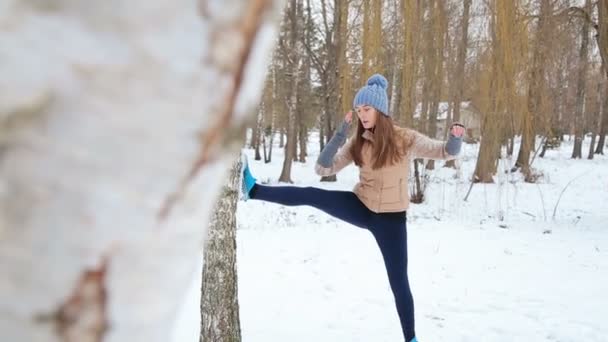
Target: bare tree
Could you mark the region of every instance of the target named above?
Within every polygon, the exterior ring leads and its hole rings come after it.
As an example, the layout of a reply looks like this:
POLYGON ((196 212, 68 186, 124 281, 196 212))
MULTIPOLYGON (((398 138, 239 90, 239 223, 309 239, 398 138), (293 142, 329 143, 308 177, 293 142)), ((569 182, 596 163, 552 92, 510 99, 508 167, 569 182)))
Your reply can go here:
POLYGON ((607 97, 602 95, 603 83, 599 79, 595 84, 596 86, 595 99, 595 104, 589 112, 589 119, 590 125, 589 129, 591 136, 591 141, 589 146, 588 155, 587 159, 592 160, 594 157, 594 153, 597 134, 598 134, 601 122, 601 116, 603 97, 607 97))
MULTIPOLYGON (((448 29, 445 2, 435 0, 428 3, 429 20, 425 29, 426 31, 424 44, 427 48, 426 58, 424 58, 423 63, 425 74, 423 90, 423 106, 427 111, 420 114, 426 116, 426 121, 427 125, 424 129, 425 133, 432 137, 437 136, 437 125, 444 75, 444 55, 445 45, 447 41, 448 29)), ((426 169, 430 170, 434 169, 435 160, 427 160, 426 169)))
MULTIPOLYGON (((452 109, 453 113, 451 118, 451 122, 460 122, 460 117, 461 105, 463 98, 465 79, 465 72, 466 58, 469 39, 468 38, 468 32, 470 17, 470 9, 472 0, 464 0, 463 5, 463 13, 460 25, 461 30, 461 34, 457 49, 457 54, 455 66, 455 74, 451 85, 452 101, 452 109)), ((445 165, 447 167, 455 167, 455 160, 448 160, 445 165)))
MULTIPOLYGON (((572 158, 582 158, 582 149, 584 123, 585 99, 585 92, 588 64, 589 28, 590 24, 588 20, 583 20, 582 26, 581 41, 579 52, 579 57, 577 81, 574 126, 575 140, 572 154, 572 158)), ((591 0, 586 0, 585 5, 585 10, 589 13, 591 6, 591 0)))
POLYGON ((420 1, 416 0, 403 0, 402 6, 404 22, 403 29, 403 35, 404 45, 403 49, 404 59, 404 64, 402 74, 403 82, 400 115, 401 123, 412 128, 414 111, 416 106, 416 91, 418 64, 418 43, 419 45, 418 31, 420 26, 421 16, 420 1))
POLYGON ((373 74, 383 72, 383 68, 381 64, 382 30, 382 12, 383 0, 363 0, 363 18, 362 41, 362 53, 361 78, 365 80, 373 74))
POLYGON ((290 0, 288 6, 287 15, 290 25, 288 61, 291 72, 289 76, 290 80, 290 93, 287 105, 288 109, 288 117, 286 134, 287 136, 287 142, 285 146, 285 156, 279 181, 282 182, 292 183, 291 176, 291 168, 293 160, 295 156, 295 151, 294 147, 297 142, 296 129, 298 93, 299 83, 301 75, 300 71, 302 62, 301 57, 300 41, 298 35, 298 31, 301 26, 299 24, 301 16, 297 9, 301 8, 301 0, 290 0))
POLYGON ((517 29, 517 3, 497 0, 493 0, 491 4, 491 32, 492 44, 489 58, 490 60, 492 77, 487 74, 482 75, 486 80, 487 88, 484 92, 481 101, 484 115, 482 125, 482 137, 473 180, 477 182, 489 183, 493 182, 493 177, 497 169, 497 161, 500 154, 501 145, 504 141, 503 135, 506 130, 505 118, 509 116, 516 109, 515 82, 519 54, 515 53, 521 48, 516 44, 521 43, 517 29))
MULTIPOLYGON (((321 75, 321 89, 323 93, 323 104, 321 124, 325 142, 330 140, 333 135, 336 125, 350 106, 346 94, 350 92, 349 82, 350 78, 350 67, 346 55, 346 45, 349 37, 348 30, 348 15, 350 0, 334 0, 333 11, 330 24, 330 19, 325 0, 321 0, 322 8, 322 27, 324 32, 321 52, 313 58, 317 69, 321 75)), ((335 175, 321 177, 321 181, 328 182, 334 182, 338 179, 335 175)))
POLYGON ((251 140, 251 146, 254 150, 255 155, 254 158, 256 160, 261 160, 260 148, 261 138, 263 134, 262 128, 263 120, 265 109, 265 103, 261 102, 259 109, 257 112, 255 122, 253 126, 251 140))
POLYGON ((608 78, 608 0, 597 0, 598 23, 593 26, 597 29, 596 39, 598 46, 599 52, 602 62, 602 69, 607 80, 608 78))
POLYGON ((277 112, 277 101, 278 85, 276 72, 276 68, 273 61, 270 72, 271 74, 271 103, 272 101, 271 110, 271 114, 270 125, 266 127, 263 137, 264 145, 264 159, 265 163, 270 163, 272 160, 272 153, 274 142, 276 122, 277 112), (268 153, 266 153, 266 140, 268 140, 268 153))
POLYGON ((543 112, 542 103, 544 98, 545 78, 545 66, 547 65, 548 51, 550 28, 549 22, 552 11, 552 2, 549 0, 541 0, 540 9, 533 48, 532 59, 530 70, 527 99, 527 109, 521 111, 521 142, 517 160, 515 165, 520 168, 527 181, 532 181, 533 179, 530 168, 530 152, 535 149, 535 134, 536 130, 534 126, 540 117, 545 115, 543 112))
MULTIPOLYGON (((606 82, 608 81, 608 0, 600 0, 597 2, 598 10, 597 40, 598 42, 599 50, 602 62, 602 69, 604 73, 606 82)), ((606 136, 608 133, 608 96, 604 96, 601 124, 600 125, 599 140, 595 152, 597 154, 603 154, 603 150, 605 143, 606 136)), ((608 83, 607 84, 607 90, 608 88, 608 83)), ((606 94, 605 90, 604 94, 606 94)))
POLYGON ((600 114, 601 116, 599 135, 598 142, 595 150, 595 154, 604 154, 603 149, 604 148, 606 135, 608 134, 608 96, 604 95, 608 93, 608 79, 605 83, 605 89, 601 94, 602 101, 600 114))

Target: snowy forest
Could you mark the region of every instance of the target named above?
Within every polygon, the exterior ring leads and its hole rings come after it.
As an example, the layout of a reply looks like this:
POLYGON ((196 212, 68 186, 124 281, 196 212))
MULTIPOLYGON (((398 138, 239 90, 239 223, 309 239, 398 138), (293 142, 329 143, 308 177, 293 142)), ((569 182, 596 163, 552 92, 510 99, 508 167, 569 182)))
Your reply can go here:
MULTIPOLYGON (((532 169, 535 155, 542 157, 550 150, 559 146, 565 137, 574 141, 571 158, 593 158, 595 154, 603 154, 608 119, 601 111, 607 106, 605 65, 608 44, 602 22, 606 15, 600 1, 473 1, 306 1, 289 2, 282 23, 278 44, 269 67, 263 98, 250 142, 259 161, 262 148, 265 161, 271 160, 274 133, 279 133, 279 146, 290 144, 289 152, 295 161, 306 162, 306 143, 311 129, 319 132, 319 149, 332 135, 335 127, 350 108, 354 93, 372 73, 384 73, 390 81, 390 111, 398 124, 413 127, 430 136, 440 136, 453 121, 463 121, 470 130, 469 138, 477 140, 484 131, 473 181, 478 182, 493 182, 500 146, 506 146, 506 156, 516 158, 513 166, 525 175, 526 181, 533 182, 537 176, 532 169), (584 135, 592 138, 588 150, 581 150, 584 135), (522 144, 515 150, 515 137, 521 137, 522 144), (462 118, 463 107, 468 114, 462 118)), ((289 165, 285 163, 279 181, 291 182, 289 165)))
POLYGON ((410 205, 407 211, 407 272, 414 301, 417 339, 424 341, 606 341, 608 309, 608 177, 608 0, 184 0, 79 2, 75 1, 3 0, 0 7, 0 167, 0 341, 203 341, 403 341, 402 321, 381 253, 369 232, 309 206, 289 206, 243 197, 244 167, 250 168, 259 185, 350 191, 361 181, 359 167, 350 164, 336 175, 322 176, 315 172, 323 151, 336 136, 358 92, 373 74, 387 78, 388 114, 395 126, 411 128, 440 142, 449 139, 454 122, 466 127, 459 156, 452 160, 412 159, 406 179, 410 205))

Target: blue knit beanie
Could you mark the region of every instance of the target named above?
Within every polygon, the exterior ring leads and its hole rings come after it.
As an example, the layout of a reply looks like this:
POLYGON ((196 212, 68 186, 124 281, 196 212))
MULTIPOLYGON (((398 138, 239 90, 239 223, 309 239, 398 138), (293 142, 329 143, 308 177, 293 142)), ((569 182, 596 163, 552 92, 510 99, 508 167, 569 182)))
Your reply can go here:
POLYGON ((354 107, 362 105, 368 105, 373 107, 385 115, 390 116, 388 112, 388 98, 386 90, 388 85, 387 79, 383 76, 379 74, 373 74, 367 81, 367 85, 361 88, 356 95, 353 102, 354 107))

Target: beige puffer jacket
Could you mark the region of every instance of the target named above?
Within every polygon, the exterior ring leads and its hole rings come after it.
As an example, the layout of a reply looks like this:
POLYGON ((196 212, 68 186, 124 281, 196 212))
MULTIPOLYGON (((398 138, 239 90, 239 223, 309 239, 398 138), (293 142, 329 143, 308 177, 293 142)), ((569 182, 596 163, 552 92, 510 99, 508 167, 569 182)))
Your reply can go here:
MULTIPOLYGON (((359 181, 355 186, 353 191, 364 204, 372 211, 377 213, 384 212, 398 212, 407 210, 409 206, 409 200, 408 181, 411 161, 415 158, 440 159, 446 160, 456 158, 446 153, 444 142, 432 139, 412 129, 395 126, 397 137, 403 141, 412 141, 411 146, 399 163, 375 170, 371 168, 373 160, 371 144, 365 144, 362 152, 363 166, 359 168, 359 181)), ((318 164, 315 168, 316 173, 321 176, 327 176, 335 174, 354 161, 349 150, 354 139, 349 139, 334 157, 331 167, 326 168, 318 164)), ((366 130, 362 136, 372 143, 374 138, 371 131, 366 130)))

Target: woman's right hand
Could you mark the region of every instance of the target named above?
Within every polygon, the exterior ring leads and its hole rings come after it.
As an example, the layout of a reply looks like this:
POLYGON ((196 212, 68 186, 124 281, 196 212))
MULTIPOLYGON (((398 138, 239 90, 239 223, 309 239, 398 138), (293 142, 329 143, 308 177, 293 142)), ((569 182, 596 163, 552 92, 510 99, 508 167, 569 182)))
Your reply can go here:
POLYGON ((346 113, 344 121, 345 120, 349 125, 352 121, 352 119, 353 113, 354 112, 350 111, 346 113))

